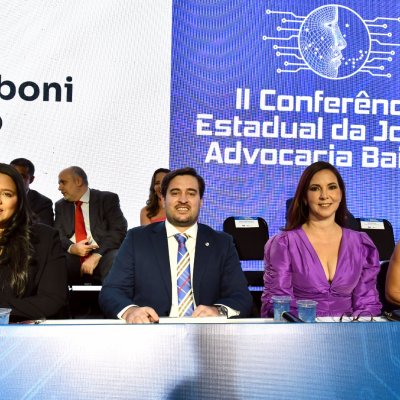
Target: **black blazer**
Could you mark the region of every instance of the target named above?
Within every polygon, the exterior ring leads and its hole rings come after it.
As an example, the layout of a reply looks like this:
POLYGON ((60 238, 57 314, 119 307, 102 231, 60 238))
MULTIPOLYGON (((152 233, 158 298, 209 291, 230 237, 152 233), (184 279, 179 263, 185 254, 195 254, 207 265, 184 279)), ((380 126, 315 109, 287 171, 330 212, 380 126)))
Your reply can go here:
MULTIPOLYGON (((133 304, 140 306, 150 306, 161 316, 169 315, 172 302, 172 293, 167 234, 164 221, 129 230, 110 271, 103 284, 99 299, 102 309, 107 316, 115 318, 120 311, 127 306, 133 304)), ((231 236, 214 230, 208 226, 199 223, 196 244, 193 283, 193 290, 196 304, 210 306, 214 304, 223 304, 241 312, 239 317, 246 317, 250 315, 252 304, 252 297, 248 290, 246 280, 242 271, 239 259, 231 236)))
POLYGON ((55 315, 67 304, 67 276, 65 256, 61 246, 59 237, 56 230, 44 224, 35 224, 32 228, 32 243, 34 250, 34 258, 33 262, 30 266, 29 277, 27 287, 23 297, 19 298, 14 295, 10 289, 6 289, 0 292, 0 307, 8 307, 12 309, 11 316, 11 320, 32 319, 47 318, 55 315))
MULTIPOLYGON (((118 195, 110 192, 90 189, 89 211, 90 227, 92 236, 99 246, 97 253, 104 255, 107 251, 119 248, 126 234, 127 228, 127 222, 121 210, 118 195)), ((74 203, 61 199, 55 203, 55 227, 59 232, 63 248, 67 250, 73 242, 69 238, 73 236, 75 230, 74 223, 75 208, 74 203)))
POLYGON ((35 190, 29 189, 27 195, 27 199, 31 209, 38 218, 40 222, 48 225, 53 227, 54 222, 54 218, 53 205, 52 201, 48 198, 35 190))

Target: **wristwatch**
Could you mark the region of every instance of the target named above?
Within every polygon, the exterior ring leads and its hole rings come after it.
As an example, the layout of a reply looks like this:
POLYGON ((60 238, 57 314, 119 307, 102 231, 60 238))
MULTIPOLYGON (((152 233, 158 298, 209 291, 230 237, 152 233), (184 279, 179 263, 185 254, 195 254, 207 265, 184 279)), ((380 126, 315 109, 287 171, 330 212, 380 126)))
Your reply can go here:
POLYGON ((226 306, 222 305, 218 305, 214 306, 216 307, 218 311, 220 316, 226 316, 227 318, 228 314, 228 310, 226 306))

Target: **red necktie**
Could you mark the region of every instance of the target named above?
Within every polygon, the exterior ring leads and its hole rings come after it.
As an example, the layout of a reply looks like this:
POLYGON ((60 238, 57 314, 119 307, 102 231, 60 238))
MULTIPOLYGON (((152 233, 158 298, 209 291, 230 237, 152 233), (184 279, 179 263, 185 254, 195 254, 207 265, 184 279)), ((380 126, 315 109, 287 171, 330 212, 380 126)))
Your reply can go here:
MULTIPOLYGON (((83 214, 81 206, 82 202, 80 201, 76 201, 75 204, 75 239, 76 243, 86 239, 87 237, 83 214)), ((87 257, 87 256, 83 257, 80 257, 80 260, 81 264, 84 262, 87 257)))
POLYGON ((86 239, 87 237, 82 209, 81 206, 82 202, 80 201, 76 201, 75 204, 75 237, 76 243, 86 239))

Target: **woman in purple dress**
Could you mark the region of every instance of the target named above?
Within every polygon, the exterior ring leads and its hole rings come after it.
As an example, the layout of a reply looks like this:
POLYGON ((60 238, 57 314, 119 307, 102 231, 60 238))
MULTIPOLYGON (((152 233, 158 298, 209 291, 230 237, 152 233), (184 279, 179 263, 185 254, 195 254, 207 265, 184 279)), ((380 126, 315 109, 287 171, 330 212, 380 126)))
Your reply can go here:
POLYGON ((367 234, 346 229, 346 212, 345 185, 337 169, 327 162, 319 161, 306 168, 300 179, 292 205, 289 211, 287 226, 284 231, 271 238, 266 244, 264 258, 265 268, 262 301, 261 316, 268 317, 273 315, 273 307, 271 297, 275 295, 288 295, 292 297, 291 312, 297 313, 296 300, 309 299, 317 301, 317 316, 340 316, 344 314, 361 315, 380 315, 381 306, 376 286, 376 280, 380 265, 378 251, 367 234))

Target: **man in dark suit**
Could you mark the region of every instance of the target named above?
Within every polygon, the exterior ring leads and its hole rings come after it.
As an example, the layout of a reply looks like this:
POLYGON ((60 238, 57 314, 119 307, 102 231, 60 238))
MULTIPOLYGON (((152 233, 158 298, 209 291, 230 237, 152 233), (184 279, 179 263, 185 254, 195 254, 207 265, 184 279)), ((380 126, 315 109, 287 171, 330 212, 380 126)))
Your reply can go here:
POLYGON ((54 222, 53 204, 50 199, 38 192, 30 188, 30 184, 34 181, 35 177, 35 168, 33 164, 30 160, 23 158, 17 158, 10 163, 20 174, 22 176, 27 195, 28 204, 33 212, 38 218, 39 222, 52 226, 54 222))
POLYGON ((61 171, 59 175, 59 189, 64 197, 55 203, 55 228, 59 230, 62 245, 67 254, 68 279, 70 284, 82 283, 81 276, 93 275, 94 281, 101 283, 110 269, 115 256, 126 234, 127 228, 127 222, 121 210, 118 195, 110 192, 89 189, 88 178, 82 167, 72 166, 61 171), (76 240, 79 235, 76 230, 79 207, 84 231, 84 239, 76 240))
POLYGON ((160 316, 180 317, 185 316, 199 317, 224 315, 246 317, 251 314, 252 300, 232 238, 223 232, 217 232, 208 226, 197 223, 205 186, 202 178, 193 168, 183 168, 169 173, 163 179, 161 189, 167 220, 130 230, 120 249, 110 272, 103 284, 99 299, 101 308, 106 315, 113 318, 119 317, 130 323, 158 322, 160 316), (183 283, 180 282, 181 269, 189 268, 183 283), (180 244, 184 235, 184 245, 180 244), (184 259, 188 263, 183 267, 184 259))

